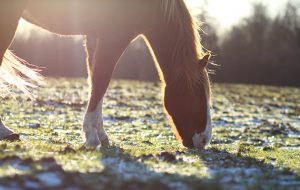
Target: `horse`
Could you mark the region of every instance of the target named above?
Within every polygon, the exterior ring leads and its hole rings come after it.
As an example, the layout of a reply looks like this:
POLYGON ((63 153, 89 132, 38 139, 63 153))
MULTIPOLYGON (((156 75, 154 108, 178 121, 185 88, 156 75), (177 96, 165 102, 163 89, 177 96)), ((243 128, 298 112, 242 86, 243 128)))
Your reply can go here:
MULTIPOLYGON (((207 66, 211 55, 202 47, 199 33, 200 25, 196 18, 192 16, 184 0, 70 0, 1 0, 0 5, 0 81, 1 91, 9 91, 10 86, 16 86, 31 97, 30 88, 35 86, 37 81, 41 80, 40 74, 33 68, 26 66, 23 61, 12 54, 8 49, 14 37, 19 19, 22 18, 35 25, 59 35, 82 35, 86 37, 85 45, 89 87, 90 91, 88 105, 83 120, 83 130, 84 145, 88 147, 109 146, 109 138, 103 127, 102 110, 102 99, 108 87, 115 65, 125 49, 138 35, 143 37, 155 63, 162 82, 162 89, 164 94, 163 101, 164 109, 168 117, 171 126, 178 141, 186 147, 204 148, 210 143, 212 136, 210 105, 210 83, 207 66)), ((0 139, 19 138, 18 134, 7 127, 0 121, 0 139)))

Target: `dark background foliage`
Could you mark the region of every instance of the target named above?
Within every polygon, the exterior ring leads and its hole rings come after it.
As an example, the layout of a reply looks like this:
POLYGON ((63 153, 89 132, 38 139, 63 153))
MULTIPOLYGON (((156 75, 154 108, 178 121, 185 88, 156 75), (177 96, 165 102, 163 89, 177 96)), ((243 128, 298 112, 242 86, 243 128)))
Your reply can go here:
POLYGON ((266 7, 260 4, 254 5, 254 12, 250 17, 243 20, 240 24, 235 26, 218 41, 215 33, 213 34, 214 29, 209 29, 209 34, 208 38, 203 37, 204 46, 216 53, 214 60, 220 67, 213 69, 218 72, 213 78, 217 81, 221 82, 248 83, 276 85, 283 85, 300 86, 300 23, 299 10, 295 5, 288 3, 283 14, 274 18, 269 18, 266 12, 266 7))

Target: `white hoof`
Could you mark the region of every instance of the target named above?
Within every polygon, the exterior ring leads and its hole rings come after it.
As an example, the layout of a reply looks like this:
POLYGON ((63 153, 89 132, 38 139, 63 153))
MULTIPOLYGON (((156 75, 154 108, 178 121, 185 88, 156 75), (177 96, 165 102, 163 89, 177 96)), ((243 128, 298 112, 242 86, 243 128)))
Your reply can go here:
POLYGON ((110 142, 108 138, 101 140, 101 145, 104 147, 109 147, 110 146, 110 142))
POLYGON ((108 137, 103 127, 99 127, 97 130, 98 137, 100 141, 102 146, 107 147, 110 145, 108 137))
POLYGON ((86 144, 87 146, 91 146, 94 147, 99 145, 104 146, 104 147, 109 146, 109 140, 107 135, 103 127, 102 110, 102 99, 98 104, 95 110, 90 112, 87 111, 85 114, 83 124, 83 130, 85 134, 86 144))
POLYGON ((97 130, 94 128, 90 128, 89 130, 85 130, 84 132, 85 140, 84 146, 87 148, 92 148, 96 147, 101 144, 101 143, 98 137, 97 130))

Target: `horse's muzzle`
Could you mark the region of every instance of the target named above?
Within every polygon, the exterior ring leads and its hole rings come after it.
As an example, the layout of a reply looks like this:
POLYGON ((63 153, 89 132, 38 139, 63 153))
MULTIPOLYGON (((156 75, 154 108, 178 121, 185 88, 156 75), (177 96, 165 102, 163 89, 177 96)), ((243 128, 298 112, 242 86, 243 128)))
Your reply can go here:
POLYGON ((211 140, 211 136, 208 135, 210 134, 204 133, 195 133, 192 137, 192 138, 187 140, 183 140, 183 145, 188 148, 192 148, 203 149, 209 144, 211 140))

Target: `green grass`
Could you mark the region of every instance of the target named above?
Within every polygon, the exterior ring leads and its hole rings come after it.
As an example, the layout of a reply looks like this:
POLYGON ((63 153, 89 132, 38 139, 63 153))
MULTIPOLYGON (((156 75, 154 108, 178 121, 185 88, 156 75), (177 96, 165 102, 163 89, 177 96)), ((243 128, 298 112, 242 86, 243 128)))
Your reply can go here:
POLYGON ((112 143, 112 147, 93 150, 82 149, 81 126, 82 120, 88 96, 87 84, 85 80, 65 79, 50 79, 47 86, 34 92, 38 97, 36 101, 31 101, 21 93, 17 92, 14 98, 7 98, 1 99, 0 112, 4 118, 5 124, 21 134, 21 142, 8 142, 0 141, 0 189, 122 189, 265 189, 300 189, 300 89, 244 85, 214 84, 213 89, 213 140, 210 146, 205 150, 187 149, 176 141, 163 110, 161 99, 162 95, 159 83, 144 83, 129 81, 112 81, 104 102, 104 124, 112 143))

